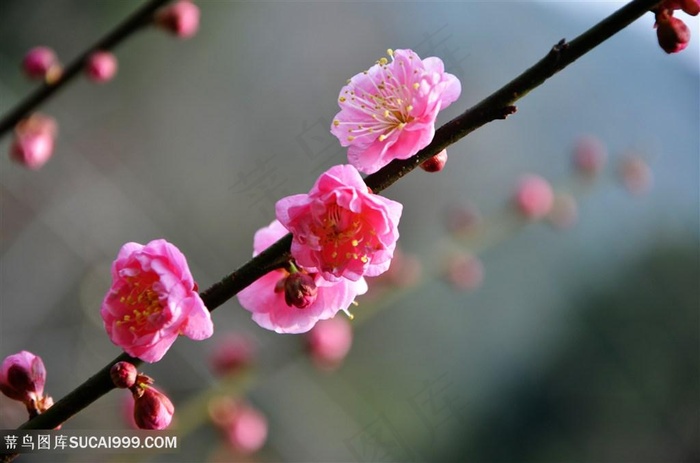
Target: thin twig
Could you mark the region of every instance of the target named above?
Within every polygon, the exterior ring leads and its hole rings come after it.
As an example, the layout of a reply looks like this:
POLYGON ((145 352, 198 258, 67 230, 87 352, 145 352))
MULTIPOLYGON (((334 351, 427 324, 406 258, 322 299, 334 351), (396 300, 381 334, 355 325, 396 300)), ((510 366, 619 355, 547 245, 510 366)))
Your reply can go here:
MULTIPOLYGON (((514 103, 556 73, 627 26, 657 4, 659 0, 634 0, 569 43, 562 40, 541 60, 492 95, 438 129, 432 142, 410 159, 393 162, 364 180, 374 192, 380 192, 414 169, 422 162, 476 129, 494 120, 502 119, 515 111, 514 103)), ((280 266, 289 258, 291 235, 286 235, 265 251, 251 260, 239 269, 200 294, 211 312, 231 298, 239 291, 271 270, 280 266)), ((44 413, 23 424, 19 429, 51 429, 62 423, 113 388, 109 375, 109 368, 119 360, 129 360, 137 364, 141 362, 122 354, 44 413)))
POLYGON ((45 82, 35 91, 29 95, 0 120, 0 138, 13 129, 19 121, 26 117, 36 108, 82 72, 91 55, 96 51, 101 50, 106 51, 111 50, 134 33, 152 22, 155 11, 172 0, 151 0, 125 20, 109 33, 100 39, 64 68, 59 78, 51 83, 45 82))

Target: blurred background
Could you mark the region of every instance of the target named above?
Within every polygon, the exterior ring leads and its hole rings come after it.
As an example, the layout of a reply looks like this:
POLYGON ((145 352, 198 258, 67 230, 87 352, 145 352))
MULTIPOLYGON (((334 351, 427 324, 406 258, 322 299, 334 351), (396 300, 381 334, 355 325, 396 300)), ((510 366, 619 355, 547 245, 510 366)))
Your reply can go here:
MULTIPOLYGON (((651 12, 521 100, 515 115, 482 128, 448 149, 449 161, 441 174, 416 171, 382 193, 404 204, 400 248, 421 263, 422 273, 379 281, 353 310, 353 347, 334 372, 320 371, 305 353, 303 336, 279 335, 259 328, 234 299, 214 312, 215 335, 204 343, 180 339, 162 362, 142 368, 173 398, 183 429, 177 453, 143 457, 155 461, 239 461, 700 462, 699 88, 697 19, 677 14, 695 29, 691 45, 679 55, 666 55, 657 45, 651 12), (265 416, 269 433, 264 447, 252 456, 233 451, 207 419, 202 394, 219 389, 238 394, 265 416), (526 223, 513 214, 511 196, 523 173, 538 174, 577 199, 576 224, 564 230, 542 222, 526 223), (257 348, 256 366, 231 388, 223 388, 208 359, 231 333, 246 335, 257 348), (573 147, 582 136, 595 136, 608 150, 606 169, 593 179, 584 179, 572 170, 573 147), (450 257, 478 255, 476 282, 449 273, 450 257), (620 180, 621 166, 632 157, 643 163, 641 187, 630 192, 620 180), (481 217, 473 236, 469 232, 475 207, 481 217)), ((346 162, 345 153, 329 132, 339 90, 348 78, 370 66, 390 48, 412 48, 422 57, 439 56, 462 83, 462 97, 439 115, 440 125, 475 104, 541 58, 561 38, 571 39, 618 7, 620 3, 470 2, 433 3, 201 1, 201 31, 190 40, 180 40, 152 27, 136 35, 114 51, 120 63, 116 80, 99 86, 79 78, 39 110, 57 119, 59 134, 53 158, 37 173, 8 160, 10 137, 0 139, 0 356, 26 349, 42 357, 48 369, 46 392, 58 400, 120 353, 105 334, 98 310, 110 283, 109 266, 123 243, 165 238, 183 250, 200 288, 207 288, 250 258, 254 232, 274 219, 274 202, 282 196, 306 192, 325 168, 346 162)), ((144 2, 128 0, 3 0, 0 6, 0 113, 5 113, 34 88, 18 69, 25 52, 35 45, 49 45, 66 64, 144 2)), ((64 429, 125 430, 123 395, 114 391, 66 423, 64 429)), ((27 454, 18 461, 136 461, 123 456, 27 454)), ((14 428, 27 419, 21 405, 0 396, 0 428, 14 428)))

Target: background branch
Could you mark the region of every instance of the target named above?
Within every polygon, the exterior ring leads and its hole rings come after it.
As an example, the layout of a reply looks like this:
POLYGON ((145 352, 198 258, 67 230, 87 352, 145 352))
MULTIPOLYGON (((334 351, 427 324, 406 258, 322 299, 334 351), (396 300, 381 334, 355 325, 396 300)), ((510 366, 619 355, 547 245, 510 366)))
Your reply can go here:
POLYGON ((49 83, 45 82, 35 91, 28 96, 0 120, 0 138, 12 130, 19 121, 26 117, 36 108, 83 71, 88 60, 95 51, 101 50, 110 51, 131 35, 152 22, 154 13, 162 6, 173 0, 151 0, 142 7, 136 11, 113 30, 87 49, 78 57, 63 69, 61 75, 56 81, 49 83))
MULTIPOLYGON (((561 41, 541 60, 492 95, 438 129, 432 142, 410 159, 395 161, 365 179, 368 186, 377 193, 383 190, 415 168, 422 162, 476 129, 494 120, 504 118, 515 111, 514 103, 556 73, 627 26, 657 4, 658 0, 634 0, 571 42, 561 41)), ((205 291, 201 295, 210 312, 231 298, 239 291, 271 270, 278 267, 288 259, 291 235, 287 235, 265 251, 205 291)), ((44 413, 23 424, 20 429, 50 429, 59 425, 113 388, 109 376, 111 365, 121 360, 129 360, 136 364, 142 363, 123 354, 114 360, 44 413)))

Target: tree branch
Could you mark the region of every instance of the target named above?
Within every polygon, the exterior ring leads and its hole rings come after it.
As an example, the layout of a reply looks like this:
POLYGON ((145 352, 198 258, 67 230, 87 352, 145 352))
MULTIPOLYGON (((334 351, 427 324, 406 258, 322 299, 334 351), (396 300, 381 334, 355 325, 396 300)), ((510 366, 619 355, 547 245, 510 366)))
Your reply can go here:
POLYGON ((12 130, 19 121, 26 117, 36 108, 83 71, 88 60, 95 51, 102 50, 106 51, 114 48, 132 34, 144 26, 151 23, 154 13, 163 5, 173 0, 151 0, 125 20, 114 29, 86 50, 77 58, 64 68, 60 77, 52 83, 45 82, 35 91, 28 96, 0 120, 0 138, 12 130))
MULTIPOLYGON (((422 162, 482 126, 496 119, 503 119, 515 111, 514 103, 556 73, 627 26, 657 4, 659 0, 634 0, 569 43, 562 40, 540 61, 490 96, 438 129, 433 140, 429 145, 408 160, 396 160, 365 179, 368 186, 377 194, 417 167, 422 162)), ((291 235, 288 234, 237 270, 200 294, 211 312, 231 298, 241 290, 270 271, 282 265, 290 256, 291 235)), ((139 365, 141 361, 122 354, 89 379, 42 414, 24 423, 19 429, 52 429, 65 421, 113 388, 109 374, 110 366, 123 359, 139 365)))

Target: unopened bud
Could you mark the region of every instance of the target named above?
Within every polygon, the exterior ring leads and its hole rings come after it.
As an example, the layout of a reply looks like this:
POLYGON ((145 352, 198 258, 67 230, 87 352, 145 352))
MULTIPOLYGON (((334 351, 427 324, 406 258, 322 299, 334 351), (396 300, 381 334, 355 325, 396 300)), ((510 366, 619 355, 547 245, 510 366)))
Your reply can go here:
POLYGON ((39 402, 43 397, 43 393, 46 376, 46 371, 43 362, 41 358, 27 351, 20 351, 19 353, 6 357, 0 367, 0 391, 10 398, 25 403, 28 407, 32 404, 39 402))
POLYGON ((250 339, 242 335, 237 335, 231 334, 218 343, 213 352, 211 358, 211 364, 214 371, 220 375, 233 374, 243 369, 252 364, 256 354, 256 346, 250 339))
POLYGON ((10 155, 11 159, 19 163, 32 170, 36 170, 42 167, 51 157, 53 153, 55 136, 56 136, 56 124, 53 118, 36 113, 18 123, 15 128, 14 133, 14 138, 10 147, 10 155))
POLYGON ((193 2, 186 0, 180 0, 175 3, 164 7, 156 13, 156 23, 162 28, 181 38, 188 38, 194 36, 198 30, 200 13, 199 9, 193 2))
POLYGON ((29 50, 25 56, 22 63, 22 67, 25 73, 29 78, 36 79, 43 79, 50 81, 52 76, 59 74, 61 67, 56 55, 52 49, 44 46, 39 46, 29 50))
POLYGON ((321 320, 307 333, 307 345, 309 353, 317 366, 325 370, 332 370, 338 367, 347 355, 351 347, 353 337, 352 328, 346 317, 338 316, 331 319, 321 320))
POLYGON ((118 65, 116 57, 112 53, 104 51, 99 51, 92 54, 89 58, 86 64, 85 71, 88 78, 94 82, 103 83, 112 79, 115 75, 117 71, 118 65))
POLYGON ((686 48, 690 40, 690 30, 682 20, 674 17, 669 13, 665 11, 656 15, 657 40, 660 46, 665 52, 670 54, 679 52, 686 48))
POLYGON ((448 157, 446 150, 445 149, 420 164, 420 166, 424 171, 433 173, 434 172, 438 172, 442 170, 446 164, 448 157))
POLYGON ((604 166, 607 158, 607 151, 606 147, 601 140, 593 136, 585 136, 576 141, 573 156, 573 162, 576 169, 581 173, 588 176, 594 176, 600 172, 604 166))
POLYGON ((553 201, 553 192, 549 183, 541 177, 534 175, 527 175, 522 178, 516 190, 514 200, 516 206, 519 212, 526 218, 532 220, 542 218, 550 211, 553 201))
POLYGON ((483 265, 480 259, 474 255, 463 253, 459 253, 451 256, 447 263, 445 275, 446 280, 451 284, 454 289, 464 291, 469 291, 474 290, 482 285, 484 278, 484 270, 483 265))
POLYGON ((137 370, 135 366, 128 362, 121 361, 113 365, 110 370, 110 374, 113 384, 118 388, 131 388, 136 382, 137 374, 137 370))
POLYGON ((139 429, 158 430, 166 429, 171 423, 174 412, 174 406, 168 397, 164 394, 151 386, 144 386, 140 395, 134 394, 134 420, 139 429))
POLYGON ((302 309, 311 305, 316 299, 318 291, 312 276, 300 271, 292 273, 284 279, 284 291, 285 301, 288 306, 293 306, 302 309))

